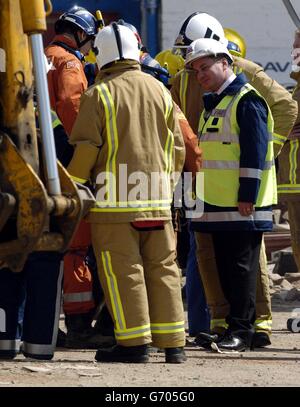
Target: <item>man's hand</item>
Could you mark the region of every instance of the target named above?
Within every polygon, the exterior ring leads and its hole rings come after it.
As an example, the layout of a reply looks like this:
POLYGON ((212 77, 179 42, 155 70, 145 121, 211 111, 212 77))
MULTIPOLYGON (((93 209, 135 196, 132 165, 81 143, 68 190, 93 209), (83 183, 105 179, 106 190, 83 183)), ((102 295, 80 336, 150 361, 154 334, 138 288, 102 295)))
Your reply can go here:
POLYGON ((254 209, 254 207, 253 203, 249 202, 239 202, 238 205, 238 209, 241 216, 249 216, 253 213, 254 209))

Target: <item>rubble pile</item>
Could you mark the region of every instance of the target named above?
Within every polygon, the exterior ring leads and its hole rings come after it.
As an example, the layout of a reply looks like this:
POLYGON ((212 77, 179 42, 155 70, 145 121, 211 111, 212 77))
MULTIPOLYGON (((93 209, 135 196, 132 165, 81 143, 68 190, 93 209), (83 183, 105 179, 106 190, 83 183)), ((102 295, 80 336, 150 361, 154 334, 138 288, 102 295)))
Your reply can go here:
POLYGON ((270 293, 272 297, 272 300, 276 300, 289 302, 296 301, 300 301, 300 274, 297 269, 293 256, 291 247, 277 252, 272 253, 272 259, 268 266, 269 276, 269 281, 270 293))

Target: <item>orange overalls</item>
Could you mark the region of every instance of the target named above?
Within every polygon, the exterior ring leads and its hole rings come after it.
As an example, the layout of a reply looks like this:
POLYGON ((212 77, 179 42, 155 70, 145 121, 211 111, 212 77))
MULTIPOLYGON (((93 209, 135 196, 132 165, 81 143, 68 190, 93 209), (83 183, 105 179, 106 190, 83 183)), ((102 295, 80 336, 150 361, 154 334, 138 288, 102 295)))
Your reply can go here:
MULTIPOLYGON (((66 46, 76 50, 76 45, 72 40, 64 35, 57 35, 46 49, 45 53, 48 59, 53 63, 53 67, 48 74, 48 83, 51 108, 55 110, 64 127, 69 137, 79 110, 80 100, 81 95, 87 88, 87 82, 82 64, 78 57, 61 46, 52 43, 57 42, 64 43, 66 46)), ((63 306, 65 314, 78 314, 87 313, 95 307, 92 290, 92 278, 91 273, 88 267, 85 263, 85 258, 88 246, 91 244, 90 227, 85 221, 82 221, 75 235, 71 245, 67 253, 64 258, 64 281, 63 285, 64 295, 64 301, 63 306)))

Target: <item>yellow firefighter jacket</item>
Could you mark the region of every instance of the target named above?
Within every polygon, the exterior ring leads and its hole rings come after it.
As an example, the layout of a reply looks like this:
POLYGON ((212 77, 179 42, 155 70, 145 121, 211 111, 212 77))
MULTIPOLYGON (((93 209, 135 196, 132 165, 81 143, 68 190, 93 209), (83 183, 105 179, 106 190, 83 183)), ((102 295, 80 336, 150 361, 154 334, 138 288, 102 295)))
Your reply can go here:
POLYGON ((204 108, 203 99, 203 91, 198 83, 195 71, 188 69, 184 69, 175 76, 171 91, 173 99, 180 108, 187 119, 194 133, 198 135, 198 129, 200 117, 202 112, 204 108))
POLYGON ((298 82, 294 90, 293 95, 294 100, 298 105, 298 116, 295 124, 286 143, 285 144, 279 157, 278 186, 278 196, 281 201, 300 201, 300 72, 297 73, 293 72, 290 76, 298 82))
POLYGON ((178 120, 178 112, 169 92, 161 83, 151 76, 141 72, 139 63, 125 60, 100 71, 95 84, 86 91, 82 97, 79 112, 69 141, 76 146, 74 155, 68 169, 74 180, 84 183, 89 180, 96 185, 96 206, 91 209, 88 220, 92 222, 101 222, 114 223, 156 219, 158 220, 171 219, 170 209, 174 187, 182 170, 185 157, 184 143, 178 120))
POLYGON ((298 105, 298 115, 294 126, 291 132, 289 139, 293 140, 294 139, 300 139, 300 72, 292 72, 290 76, 291 76, 292 79, 296 80, 297 83, 295 88, 293 92, 293 96, 294 102, 295 100, 298 105))
POLYGON ((279 153, 289 135, 297 116, 297 104, 290 94, 286 89, 265 73, 262 67, 249 60, 238 57, 234 57, 234 65, 240 68, 247 77, 251 85, 260 92, 267 102, 271 110, 274 122, 274 131, 273 135, 274 149, 274 156, 276 157, 279 153))

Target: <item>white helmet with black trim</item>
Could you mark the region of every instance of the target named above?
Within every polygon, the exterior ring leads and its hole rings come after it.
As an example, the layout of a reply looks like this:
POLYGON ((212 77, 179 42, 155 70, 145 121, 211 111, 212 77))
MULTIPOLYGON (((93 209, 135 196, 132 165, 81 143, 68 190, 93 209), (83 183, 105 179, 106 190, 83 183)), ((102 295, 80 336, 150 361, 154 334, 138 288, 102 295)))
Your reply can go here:
POLYGON ((197 11, 190 15, 182 24, 181 28, 177 37, 174 44, 174 50, 182 50, 182 56, 185 56, 185 53, 188 46, 194 41, 201 38, 207 38, 216 40, 227 46, 228 41, 225 37, 224 31, 222 26, 218 20, 209 14, 197 11))
POLYGON ((100 30, 96 36, 94 43, 95 50, 97 54, 96 58, 99 69, 111 62, 128 59, 131 60, 140 61, 140 51, 138 41, 134 33, 127 27, 114 22, 100 30))

